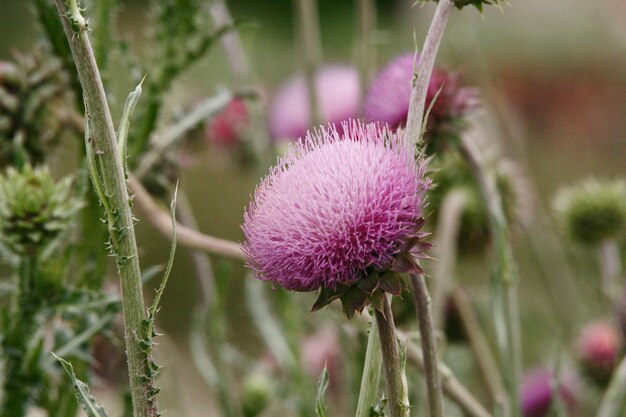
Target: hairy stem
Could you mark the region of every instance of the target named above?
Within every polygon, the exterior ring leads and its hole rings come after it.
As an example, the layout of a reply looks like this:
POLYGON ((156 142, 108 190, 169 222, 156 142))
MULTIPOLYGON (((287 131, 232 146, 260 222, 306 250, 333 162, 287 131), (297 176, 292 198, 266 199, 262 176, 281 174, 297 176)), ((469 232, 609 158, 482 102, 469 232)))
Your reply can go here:
POLYGON ((378 391, 382 368, 382 359, 381 344, 378 335, 378 328, 376 320, 370 319, 370 323, 366 353, 357 407, 356 413, 356 417, 369 417, 371 408, 375 406, 378 399, 378 391))
POLYGON ((451 0, 439 0, 435 13, 426 37, 417 68, 417 78, 412 88, 405 137, 407 142, 413 145, 421 145, 421 133, 423 122, 426 98, 428 87, 438 50, 450 16, 454 6, 451 0))
POLYGON ((410 278, 413 290, 413 295, 420 332, 424 361, 430 417, 444 417, 442 388, 438 365, 437 350, 432 320, 431 307, 431 301, 427 289, 424 274, 411 274, 410 278))
POLYGON ((147 386, 141 381, 145 371, 146 355, 140 344, 143 332, 142 323, 146 316, 142 291, 141 276, 132 213, 130 207, 130 201, 118 148, 113 124, 104 89, 88 35, 85 21, 82 16, 76 0, 54 0, 69 43, 82 87, 87 119, 93 135, 92 143, 85 144, 94 148, 101 167, 102 179, 92 177, 92 181, 97 182, 101 181, 108 200, 107 205, 115 222, 108 224, 112 248, 115 255, 121 283, 130 384, 134 417, 153 417, 157 415, 157 408, 149 405, 147 386))
POLYGON ((396 331, 389 299, 385 296, 383 304, 383 313, 375 309, 375 315, 378 326, 378 332, 381 344, 381 348, 383 361, 383 367, 386 383, 388 403, 391 417, 409 417, 410 406, 408 400, 408 393, 406 384, 406 380, 403 375, 402 364, 401 364, 396 331))

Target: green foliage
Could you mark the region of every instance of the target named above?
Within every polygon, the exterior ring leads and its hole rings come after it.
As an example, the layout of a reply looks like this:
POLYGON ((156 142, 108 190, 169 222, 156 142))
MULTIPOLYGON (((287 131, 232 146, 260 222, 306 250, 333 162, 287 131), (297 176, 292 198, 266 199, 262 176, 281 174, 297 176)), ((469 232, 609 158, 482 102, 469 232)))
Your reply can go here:
POLYGON ((317 387, 316 402, 316 413, 318 417, 327 417, 326 393, 328 388, 329 382, 329 376, 328 371, 326 366, 325 366, 319 378, 317 387))
POLYGON ((53 354, 58 361, 59 361, 66 372, 71 379, 75 391, 76 397, 81 406, 86 413, 88 417, 108 417, 103 407, 96 403, 95 399, 91 394, 87 385, 76 377, 73 367, 71 363, 53 354))

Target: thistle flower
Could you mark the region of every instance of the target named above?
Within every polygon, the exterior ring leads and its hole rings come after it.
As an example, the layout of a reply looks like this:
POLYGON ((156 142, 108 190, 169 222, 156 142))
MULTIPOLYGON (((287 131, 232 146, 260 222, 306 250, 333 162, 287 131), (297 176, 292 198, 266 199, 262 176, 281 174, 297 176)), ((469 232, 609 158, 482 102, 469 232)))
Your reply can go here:
POLYGON ((70 196, 70 182, 68 178, 59 182, 54 181, 47 168, 38 168, 34 169, 27 165, 21 172, 11 167, 0 178, 0 238, 6 246, 18 255, 28 255, 42 248, 60 236, 62 232, 66 230, 77 212, 83 206, 80 201, 70 196))
POLYGON ((62 104, 67 94, 67 77, 63 71, 59 62, 40 53, 32 54, 16 54, 14 62, 0 61, 0 166, 5 166, 12 162, 38 164, 44 161, 46 147, 57 140, 64 128, 62 116, 67 116, 71 110, 62 104))
POLYGON ((337 388, 337 377, 340 371, 341 361, 341 348, 336 327, 330 324, 327 324, 319 330, 305 339, 301 346, 301 355, 304 367, 308 372, 312 378, 317 379, 326 366, 329 373, 330 381, 334 388, 337 388))
POLYGON ((400 279, 392 271, 404 272, 414 267, 410 253, 418 254, 428 247, 419 241, 426 234, 418 232, 423 223, 424 194, 430 182, 424 176, 425 164, 414 160, 413 153, 397 134, 375 124, 364 125, 354 120, 343 124, 341 134, 332 126, 310 132, 303 142, 291 144, 288 151, 257 188, 254 198, 244 216, 243 230, 246 238, 243 248, 247 256, 247 264, 260 280, 268 280, 288 290, 301 291, 321 290, 315 310, 340 297, 348 316, 363 308, 367 298, 379 289, 393 293, 400 293, 400 279))
MULTIPOLYGON (((554 374, 549 370, 542 368, 538 368, 525 374, 520 389, 520 394, 523 417, 547 417, 552 406, 554 399, 555 384, 554 383, 554 374)), ((565 406, 568 411, 568 415, 573 417, 576 406, 575 393, 575 381, 571 375, 567 375, 560 378, 559 383, 559 395, 565 406)))
POLYGON ((595 179, 587 179, 578 185, 563 189, 559 191, 554 201, 554 208, 558 219, 567 235, 573 240, 583 244, 596 245, 605 240, 617 238, 626 231, 626 182, 622 180, 602 181, 595 179))
MULTIPOLYGON (((427 92, 425 112, 432 105, 427 121, 425 137, 427 144, 427 153, 431 154, 435 149, 447 146, 450 140, 455 140, 464 126, 464 118, 469 112, 477 107, 476 93, 475 89, 460 86, 459 76, 437 67, 432 73, 427 92)), ((414 72, 420 58, 411 53, 407 53, 396 58, 377 74, 366 94, 364 106, 364 116, 367 121, 387 123, 392 129, 405 126, 408 116, 411 91, 414 76, 414 72)))
POLYGON ((608 322, 600 321, 586 325, 582 330, 577 343, 577 351, 578 357, 585 370, 592 379, 601 384, 605 384, 610 378, 620 358, 620 353, 622 349, 622 341, 618 330, 608 322))
POLYGON ((228 147, 232 147, 237 144, 244 130, 249 122, 248 110, 244 101, 238 98, 233 98, 228 104, 224 110, 207 124, 206 129, 206 135, 207 139, 219 146, 228 147))
MULTIPOLYGON (((482 252, 490 242, 489 217, 481 191, 466 161, 456 153, 450 152, 432 162, 434 188, 429 193, 429 197, 433 211, 433 222, 437 221, 441 205, 445 197, 450 191, 458 189, 463 191, 466 199, 459 230, 458 243, 459 250, 463 253, 468 254, 482 252)), ((530 201, 528 188, 523 175, 511 161, 501 159, 496 162, 491 162, 495 171, 495 179, 497 188, 501 196, 505 215, 508 222, 514 226, 523 226, 527 224, 530 212, 530 201)))
MULTIPOLYGON (((357 70, 351 66, 329 65, 318 70, 315 79, 316 98, 321 123, 337 124, 338 128, 341 122, 358 116, 361 97, 359 75, 357 70)), ((268 113, 268 128, 271 137, 276 140, 295 140, 304 136, 312 126, 312 118, 306 83, 304 76, 298 76, 293 78, 281 87, 274 97, 268 113)))

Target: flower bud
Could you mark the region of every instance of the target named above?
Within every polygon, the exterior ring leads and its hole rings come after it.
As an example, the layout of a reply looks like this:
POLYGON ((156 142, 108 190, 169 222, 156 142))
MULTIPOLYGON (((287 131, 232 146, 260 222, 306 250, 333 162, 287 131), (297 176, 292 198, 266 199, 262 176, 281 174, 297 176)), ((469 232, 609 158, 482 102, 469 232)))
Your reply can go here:
POLYGON ((602 181, 595 179, 588 179, 580 184, 560 190, 554 201, 554 207, 557 218, 566 234, 576 242, 588 245, 596 245, 607 239, 614 239, 624 234, 626 227, 626 182, 622 180, 602 181))
MULTIPOLYGON (((524 417, 547 417, 555 399, 555 387, 554 374, 550 371, 540 367, 525 374, 520 389, 520 400, 524 417)), ((576 407, 575 392, 575 382, 572 377, 567 375, 560 378, 559 384, 559 395, 565 406, 568 411, 568 416, 573 416, 576 407)))
POLYGON ((242 390, 242 409, 244 417, 255 417, 261 414, 266 408, 269 405, 272 394, 272 381, 263 371, 254 371, 246 377, 243 383, 242 390))
POLYGON ((21 172, 11 167, 0 178, 0 238, 6 246, 18 255, 32 254, 36 251, 40 250, 60 236, 67 229, 77 211, 83 206, 80 201, 70 196, 70 188, 71 184, 69 178, 55 182, 47 168, 33 168, 27 165, 21 172))
POLYGON ((583 329, 577 341, 577 355, 584 369, 591 378, 602 385, 606 384, 609 380, 619 360, 623 344, 618 330, 608 322, 599 321, 586 325, 583 329))

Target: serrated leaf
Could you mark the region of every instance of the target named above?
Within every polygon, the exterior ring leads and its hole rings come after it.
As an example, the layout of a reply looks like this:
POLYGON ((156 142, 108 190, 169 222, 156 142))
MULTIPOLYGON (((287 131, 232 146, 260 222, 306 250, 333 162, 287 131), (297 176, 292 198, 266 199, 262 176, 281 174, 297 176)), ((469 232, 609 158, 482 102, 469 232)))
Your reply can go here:
POLYGON ((364 278, 360 279, 357 283, 358 288, 367 293, 372 293, 378 286, 380 277, 377 271, 372 271, 364 278))
POLYGON ((91 394, 87 385, 83 382, 77 379, 71 363, 59 357, 52 353, 52 354, 61 364, 66 372, 70 377, 72 381, 77 399, 80 405, 86 413, 88 417, 108 417, 103 407, 96 403, 95 399, 91 394))
POLYGON ((343 310, 347 318, 350 319, 353 317, 356 312, 361 312, 365 306, 367 299, 367 293, 363 292, 357 286, 353 286, 348 289, 340 298, 342 303, 343 310))
POLYGON ((385 297, 384 292, 380 289, 378 289, 372 293, 368 298, 371 305, 374 309, 384 314, 384 303, 385 297))
POLYGON ((391 294, 396 296, 400 296, 403 287, 401 278, 399 276, 396 272, 388 271, 381 275, 380 282, 380 288, 384 291, 391 294))
POLYGON ((329 382, 329 376, 326 365, 319 378, 317 387, 316 402, 316 413, 318 417, 326 417, 327 406, 326 401, 326 393, 328 388, 329 382))

